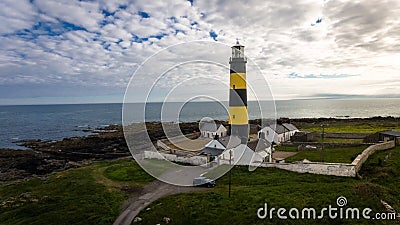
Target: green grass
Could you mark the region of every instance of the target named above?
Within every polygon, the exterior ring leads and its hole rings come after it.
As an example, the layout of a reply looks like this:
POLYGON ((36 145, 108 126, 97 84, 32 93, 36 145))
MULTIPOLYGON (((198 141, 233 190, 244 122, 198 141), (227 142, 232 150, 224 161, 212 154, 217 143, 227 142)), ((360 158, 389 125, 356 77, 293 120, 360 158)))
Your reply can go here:
MULTIPOLYGON (((129 181, 130 183, 134 182, 135 184, 140 185, 147 184, 155 179, 147 173, 147 172, 140 168, 140 166, 133 160, 129 160, 127 161, 122 161, 116 164, 107 167, 104 172, 105 177, 112 180, 117 181, 129 181)), ((164 160, 157 160, 157 163, 153 163, 151 162, 155 160, 145 160, 144 163, 151 163, 151 165, 154 168, 155 174, 161 174, 165 169, 170 167, 168 162, 164 160)))
POLYGON ((296 146, 280 145, 278 146, 276 146, 274 147, 276 151, 280 151, 293 152, 297 152, 297 148, 298 150, 297 146, 296 146))
MULTIPOLYGON (((324 138, 324 142, 327 143, 363 143, 363 139, 353 139, 337 138, 324 138)), ((322 142, 322 138, 317 138, 316 142, 322 142)))
POLYGON ((382 121, 378 120, 374 121, 359 121, 344 120, 340 121, 321 122, 311 123, 304 123, 300 122, 295 124, 299 129, 303 131, 316 132, 321 133, 322 129, 321 125, 324 124, 325 126, 324 131, 330 133, 373 133, 384 130, 400 130, 400 121, 382 121))
POLYGON ((81 168, 60 172, 43 179, 36 178, 18 183, 0 186, 0 203, 7 201, 9 202, 0 206, 0 224, 94 224, 112 224, 118 215, 122 204, 129 196, 137 194, 141 187, 154 179, 144 172, 132 159, 125 159, 123 160, 98 162, 81 168))
MULTIPOLYGON (((340 163, 351 163, 356 157, 359 154, 368 146, 364 146, 349 147, 324 148, 324 160, 325 162, 340 163)), ((287 162, 291 162, 300 161, 304 159, 307 159, 314 162, 322 162, 322 151, 320 150, 306 150, 300 152, 293 156, 289 157, 284 160, 287 162)))
MULTIPOLYGON (((376 153, 365 163, 360 173, 363 179, 337 177, 309 174, 302 174, 271 168, 259 168, 253 172, 249 172, 247 167, 235 167, 232 171, 232 185, 231 198, 228 198, 228 175, 217 180, 217 187, 201 192, 178 194, 162 198, 148 206, 149 210, 142 211, 139 215, 143 220, 137 224, 166 224, 161 220, 165 217, 171 218, 171 224, 383 224, 400 224, 389 221, 363 220, 331 220, 326 217, 322 220, 289 220, 269 219, 261 220, 257 218, 257 209, 267 203, 269 207, 301 208, 308 207, 314 207, 318 210, 329 205, 336 206, 336 197, 345 196, 348 201, 347 206, 361 208, 370 207, 375 212, 386 212, 379 200, 385 200, 398 211, 400 211, 400 147, 393 149, 376 153)), ((112 224, 120 212, 122 203, 126 201, 129 196, 137 195, 143 186, 154 179, 148 175, 131 159, 98 162, 81 168, 60 172, 43 179, 33 179, 13 184, 0 184, 0 203, 8 201, 5 205, 0 206, 0 224, 112 224)), ((338 152, 331 156, 339 159, 345 154, 347 159, 351 154, 338 152)), ((160 163, 156 171, 160 171, 171 166, 167 163, 160 163)))
POLYGON ((232 187, 231 198, 228 198, 228 176, 226 175, 217 181, 217 186, 205 192, 187 193, 170 196, 160 199, 149 206, 150 210, 142 211, 139 215, 143 220, 137 224, 164 224, 162 220, 165 216, 171 219, 171 224, 398 224, 398 222, 390 221, 364 220, 331 220, 326 217, 322 220, 278 220, 276 214, 273 220, 268 219, 262 220, 257 218, 257 209, 267 203, 269 208, 273 207, 277 208, 282 207, 289 209, 293 207, 299 208, 314 207, 319 210, 329 205, 336 206, 336 199, 340 196, 345 196, 348 202, 347 207, 356 207, 362 209, 368 207, 375 212, 386 212, 380 201, 381 199, 387 202, 399 211, 400 207, 399 198, 400 194, 399 181, 400 169, 400 147, 374 155, 365 165, 362 170, 363 180, 358 179, 308 174, 302 174, 271 168, 259 168, 253 172, 249 172, 247 167, 235 167, 232 172, 232 187), (382 170, 386 171, 386 178, 382 179, 382 170), (389 159, 385 161, 378 158, 384 159, 386 155, 390 155, 389 159), (380 162, 382 167, 376 165, 380 162))

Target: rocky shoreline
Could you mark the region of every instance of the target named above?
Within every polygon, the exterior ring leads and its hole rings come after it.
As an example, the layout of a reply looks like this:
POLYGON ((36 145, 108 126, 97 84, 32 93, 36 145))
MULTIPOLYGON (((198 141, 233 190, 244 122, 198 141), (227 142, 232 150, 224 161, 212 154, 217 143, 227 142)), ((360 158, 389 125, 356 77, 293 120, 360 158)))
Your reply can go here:
MULTIPOLYGON (((27 179, 37 176, 42 176, 53 172, 67 170, 65 169, 76 168, 94 161, 122 158, 131 156, 125 140, 121 125, 110 125, 110 126, 95 129, 90 135, 82 137, 77 137, 65 138, 59 141, 27 140, 18 142, 18 145, 27 148, 23 150, 9 149, 0 149, 0 182, 6 182, 27 179)), ((146 123, 149 135, 152 141, 165 137, 161 124, 157 122, 146 123)), ((184 123, 179 126, 184 134, 191 133, 198 126, 197 123, 184 123)))

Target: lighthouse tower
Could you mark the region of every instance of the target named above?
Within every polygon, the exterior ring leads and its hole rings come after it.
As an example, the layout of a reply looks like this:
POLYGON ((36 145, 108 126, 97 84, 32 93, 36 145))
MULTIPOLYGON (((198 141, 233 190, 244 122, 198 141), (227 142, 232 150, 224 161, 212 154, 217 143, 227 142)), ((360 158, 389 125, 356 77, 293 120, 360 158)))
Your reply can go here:
POLYGON ((238 40, 232 48, 232 55, 229 62, 230 64, 230 82, 229 105, 229 123, 231 131, 231 136, 236 136, 240 138, 242 144, 246 144, 248 140, 249 129, 248 122, 247 94, 246 86, 246 65, 247 61, 244 55, 244 46, 239 44, 238 40))

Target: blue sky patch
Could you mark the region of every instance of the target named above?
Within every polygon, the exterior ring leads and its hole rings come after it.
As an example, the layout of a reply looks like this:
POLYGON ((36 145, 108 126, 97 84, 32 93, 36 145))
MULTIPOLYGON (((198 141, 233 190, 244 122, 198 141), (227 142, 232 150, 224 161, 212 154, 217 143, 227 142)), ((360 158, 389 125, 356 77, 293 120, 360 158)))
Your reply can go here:
POLYGON ((143 11, 139 11, 138 14, 143 18, 148 18, 151 16, 149 14, 143 11))
POLYGON ((218 35, 213 31, 210 31, 209 33, 210 37, 211 37, 215 40, 217 40, 218 35))

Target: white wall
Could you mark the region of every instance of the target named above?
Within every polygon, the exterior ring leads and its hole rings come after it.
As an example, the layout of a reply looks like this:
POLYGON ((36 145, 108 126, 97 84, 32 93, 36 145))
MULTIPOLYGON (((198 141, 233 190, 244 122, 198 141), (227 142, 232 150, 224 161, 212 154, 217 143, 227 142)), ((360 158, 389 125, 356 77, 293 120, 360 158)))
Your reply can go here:
POLYGON ((203 137, 209 138, 213 138, 216 134, 220 136, 218 137, 223 137, 227 136, 227 130, 222 124, 215 132, 207 131, 202 131, 201 133, 203 137))
POLYGON ((182 157, 172 154, 163 153, 152 151, 144 151, 144 159, 155 159, 166 160, 170 161, 175 162, 187 163, 193 165, 203 165, 207 163, 207 157, 199 156, 186 157, 182 157))
POLYGON ((278 144, 282 141, 283 135, 284 134, 278 134, 270 127, 266 127, 262 129, 258 132, 258 136, 260 139, 260 133, 263 132, 266 140, 271 143, 273 142, 277 144, 278 144))
POLYGON ((290 141, 290 137, 294 135, 295 133, 299 131, 299 130, 288 131, 284 133, 280 134, 277 134, 271 127, 267 126, 268 127, 265 127, 258 132, 258 136, 260 139, 260 132, 264 132, 267 141, 271 143, 274 142, 277 144, 282 143, 280 142, 290 141))

